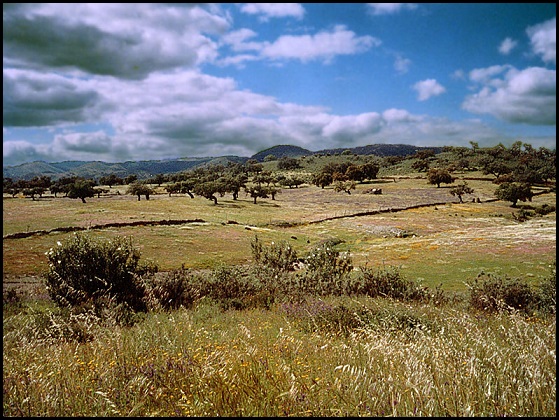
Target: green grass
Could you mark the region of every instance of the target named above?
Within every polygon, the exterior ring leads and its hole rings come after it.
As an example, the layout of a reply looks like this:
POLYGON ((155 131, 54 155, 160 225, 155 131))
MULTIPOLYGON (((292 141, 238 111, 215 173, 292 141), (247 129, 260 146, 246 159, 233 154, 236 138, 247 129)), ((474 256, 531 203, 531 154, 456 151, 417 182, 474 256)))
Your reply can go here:
MULTIPOLYGON (((218 199, 218 205, 199 197, 155 195, 149 201, 126 195, 87 199, 87 203, 60 197, 37 200, 4 198, 3 209, 3 234, 75 226, 85 227, 114 222, 202 219, 206 222, 167 226, 139 226, 92 230, 93 235, 104 238, 116 235, 131 236, 145 258, 157 262, 163 270, 170 270, 184 265, 191 268, 213 268, 220 264, 245 264, 250 262, 250 242, 256 234, 266 243, 283 240, 289 241, 299 254, 303 254, 322 241, 333 239, 341 242, 336 249, 351 252, 356 265, 397 265, 408 278, 420 280, 430 286, 442 285, 447 290, 464 290, 464 282, 476 276, 482 269, 536 280, 546 272, 546 267, 555 255, 555 212, 520 224, 512 219, 512 213, 518 211, 505 202, 489 202, 496 185, 486 181, 468 181, 483 203, 454 204, 457 200, 448 193, 448 188, 429 185, 425 179, 379 179, 367 184, 360 184, 351 195, 311 186, 282 190, 275 200, 259 199, 256 204, 242 193, 238 201, 227 195, 218 199), (447 204, 397 212, 350 217, 354 214, 440 202, 447 204), (371 185, 383 188, 383 195, 362 194, 371 185), (405 232, 408 237, 396 238, 393 232, 405 232)), ((3 244, 3 276, 39 276, 47 269, 45 254, 55 243, 72 234, 59 232, 20 239, 4 239, 3 244)), ((555 204, 555 193, 535 197, 530 205, 555 204)), ((340 156, 314 159, 344 158, 340 156)))

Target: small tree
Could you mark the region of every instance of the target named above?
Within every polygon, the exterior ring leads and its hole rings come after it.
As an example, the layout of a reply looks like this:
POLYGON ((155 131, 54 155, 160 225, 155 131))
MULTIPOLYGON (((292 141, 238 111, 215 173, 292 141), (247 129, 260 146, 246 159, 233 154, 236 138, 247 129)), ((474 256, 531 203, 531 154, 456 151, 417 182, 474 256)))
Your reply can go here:
POLYGON ((288 170, 297 169, 301 167, 297 159, 290 157, 283 157, 278 161, 277 166, 279 170, 288 170))
POLYGON ((217 181, 207 181, 203 182, 197 184, 194 188, 194 193, 201 196, 214 202, 214 206, 218 204, 217 197, 214 195, 220 191, 220 187, 217 181))
POLYGON ((135 182, 131 184, 130 184, 127 190, 127 194, 133 195, 137 195, 138 199, 139 202, 141 198, 141 195, 145 195, 147 201, 148 200, 150 195, 155 193, 155 192, 152 188, 145 184, 137 183, 139 182, 135 182))
POLYGON ((463 201, 462 196, 466 194, 471 194, 475 191, 472 188, 467 185, 467 182, 463 181, 465 182, 454 187, 450 190, 450 194, 453 196, 457 196, 459 198, 459 202, 463 204, 463 201))
POLYGON ((505 182, 498 186, 495 192, 495 195, 498 199, 512 202, 512 207, 516 207, 517 202, 520 201, 525 202, 526 200, 531 201, 533 196, 530 185, 525 183, 521 184, 512 182, 505 182))
POLYGON ((76 181, 72 184, 68 184, 68 190, 67 197, 74 199, 80 198, 83 203, 86 203, 85 198, 94 197, 97 193, 94 188, 95 182, 92 180, 86 180, 82 179, 76 181))
POLYGON ((111 175, 100 177, 98 182, 102 185, 107 185, 110 189, 114 185, 120 185, 124 183, 124 180, 116 175, 117 174, 109 174, 111 175))
POLYGON ((434 168, 428 170, 427 176, 429 184, 436 184, 439 189, 441 183, 449 184, 454 182, 454 178, 452 176, 448 171, 449 170, 443 169, 434 168))
MULTIPOLYGON (((268 198, 268 194, 270 193, 269 188, 261 185, 256 185, 254 186, 246 187, 245 189, 246 193, 250 195, 253 200, 254 204, 256 204, 257 200, 257 198, 268 198)), ((275 190, 274 194, 277 192, 275 190)))
POLYGON ((351 194, 351 190, 356 188, 356 183, 353 181, 342 181, 338 180, 340 181, 335 181, 334 185, 334 189, 337 193, 342 191, 348 193, 346 194, 351 194))

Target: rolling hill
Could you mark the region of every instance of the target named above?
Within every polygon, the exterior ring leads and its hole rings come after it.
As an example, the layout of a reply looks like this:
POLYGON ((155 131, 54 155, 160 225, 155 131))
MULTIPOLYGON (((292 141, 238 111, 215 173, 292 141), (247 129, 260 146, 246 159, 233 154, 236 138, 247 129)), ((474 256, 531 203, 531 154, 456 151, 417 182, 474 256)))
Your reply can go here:
POLYGON ((297 146, 287 145, 278 145, 261 151, 249 157, 228 156, 212 157, 200 157, 159 160, 131 161, 116 163, 110 163, 99 161, 69 161, 50 163, 39 161, 13 166, 3 166, 3 178, 22 179, 28 180, 36 176, 44 175, 56 180, 63 177, 78 176, 89 178, 96 178, 113 174, 123 178, 129 175, 137 175, 141 180, 157 174, 166 174, 179 172, 201 166, 213 164, 227 164, 228 162, 243 163, 250 159, 254 159, 261 162, 269 155, 273 155, 278 159, 285 157, 297 158, 297 157, 321 154, 335 154, 348 150, 353 154, 362 155, 393 156, 403 156, 412 155, 422 149, 431 149, 438 153, 442 150, 442 147, 423 147, 399 144, 375 144, 352 148, 326 149, 314 152, 297 146))

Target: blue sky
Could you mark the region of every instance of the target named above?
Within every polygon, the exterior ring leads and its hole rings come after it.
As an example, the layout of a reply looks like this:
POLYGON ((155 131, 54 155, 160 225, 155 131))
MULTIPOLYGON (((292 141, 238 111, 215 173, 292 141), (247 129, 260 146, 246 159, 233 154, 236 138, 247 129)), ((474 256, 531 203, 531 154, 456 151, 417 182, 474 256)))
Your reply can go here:
POLYGON ((381 3, 264 3, 154 4, 3 4, 3 165, 14 165, 32 161, 97 160, 112 162, 201 156, 250 155, 278 144, 292 144, 315 151, 328 148, 347 148, 379 143, 406 144, 421 146, 468 146, 473 140, 483 147, 520 141, 539 147, 556 148, 556 7, 554 3, 481 3, 477 4, 381 3))

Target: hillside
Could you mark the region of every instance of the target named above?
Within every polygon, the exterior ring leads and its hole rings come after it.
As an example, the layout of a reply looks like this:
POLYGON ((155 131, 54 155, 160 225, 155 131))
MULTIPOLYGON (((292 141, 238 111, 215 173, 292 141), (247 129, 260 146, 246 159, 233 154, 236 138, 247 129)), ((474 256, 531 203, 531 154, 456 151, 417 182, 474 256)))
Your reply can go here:
POLYGON ((311 155, 315 152, 296 146, 288 145, 276 145, 278 146, 271 147, 251 156, 251 159, 255 159, 260 162, 264 161, 267 156, 272 155, 279 159, 284 157, 288 157, 295 158, 303 156, 311 155))
POLYGON ((227 164, 228 162, 243 163, 250 159, 254 159, 262 163, 267 156, 272 155, 279 159, 283 157, 297 157, 321 154, 338 154, 348 150, 353 154, 362 155, 393 156, 406 156, 415 154, 418 150, 431 149, 438 153, 442 151, 442 147, 423 147, 399 144, 375 144, 352 148, 326 149, 314 152, 301 147, 289 145, 278 145, 259 152, 249 157, 229 156, 184 158, 161 160, 131 161, 116 163, 110 163, 98 161, 69 161, 50 163, 39 161, 13 166, 3 166, 3 178, 22 179, 28 180, 36 176, 44 175, 56 180, 63 177, 78 176, 89 178, 96 178, 113 174, 123 178, 129 175, 136 175, 141 179, 148 178, 157 174, 170 174, 209 164, 227 164))

